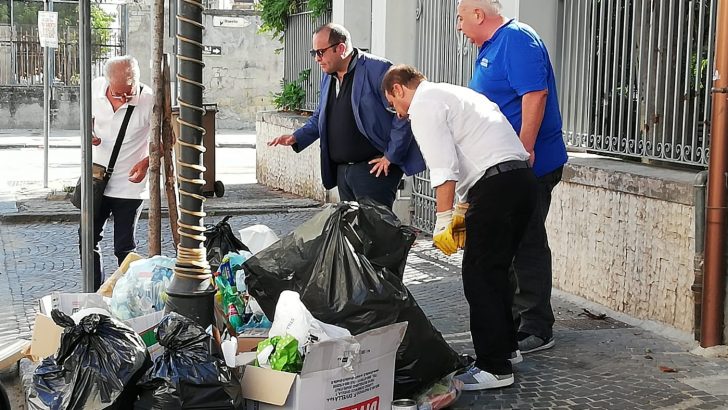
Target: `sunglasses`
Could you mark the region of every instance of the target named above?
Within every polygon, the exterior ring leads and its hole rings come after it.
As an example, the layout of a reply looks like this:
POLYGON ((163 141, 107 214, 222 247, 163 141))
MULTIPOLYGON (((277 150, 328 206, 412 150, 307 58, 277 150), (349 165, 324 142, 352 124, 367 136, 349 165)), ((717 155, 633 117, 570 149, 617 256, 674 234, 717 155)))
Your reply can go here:
POLYGON ((321 59, 326 52, 326 51, 337 46, 342 43, 337 43, 321 49, 313 49, 309 50, 309 52, 312 58, 315 58, 317 56, 321 59))

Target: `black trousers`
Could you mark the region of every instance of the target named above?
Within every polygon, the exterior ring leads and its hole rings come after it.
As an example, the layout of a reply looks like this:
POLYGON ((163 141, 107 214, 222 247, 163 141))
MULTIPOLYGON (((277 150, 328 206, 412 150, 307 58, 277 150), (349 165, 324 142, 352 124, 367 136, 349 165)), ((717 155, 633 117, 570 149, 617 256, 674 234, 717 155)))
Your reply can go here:
MULTIPOLYGON (((94 216, 93 226, 94 264, 94 291, 100 287, 104 280, 103 261, 99 244, 103 238, 104 229, 107 221, 112 214, 114 221, 114 252, 119 266, 129 253, 133 252, 136 248, 135 230, 142 208, 143 200, 139 199, 131 199, 115 198, 103 196, 99 214, 94 216)), ((81 231, 79 227, 79 251, 81 231)))
POLYGON ((403 175, 403 171, 397 165, 390 165, 387 177, 383 173, 378 177, 370 173, 373 166, 365 162, 359 162, 350 164, 339 164, 337 167, 337 183, 339 195, 341 201, 360 201, 367 198, 384 205, 391 209, 396 197, 396 192, 400 181, 403 175))
POLYGON ((563 166, 554 171, 538 178, 536 206, 514 259, 512 267, 512 288, 515 293, 512 313, 516 323, 518 331, 538 336, 545 340, 550 339, 553 335, 554 316, 551 304, 552 276, 552 257, 545 225, 550 207, 553 188, 561 181, 563 166))
POLYGON ((509 360, 510 354, 517 349, 516 333, 511 311, 513 296, 509 282, 509 270, 534 208, 536 197, 536 179, 530 167, 498 174, 488 178, 482 178, 469 190, 468 199, 470 205, 465 218, 467 237, 462 266, 464 292, 470 307, 470 326, 476 357, 476 365, 483 370, 500 375, 513 373, 509 360))

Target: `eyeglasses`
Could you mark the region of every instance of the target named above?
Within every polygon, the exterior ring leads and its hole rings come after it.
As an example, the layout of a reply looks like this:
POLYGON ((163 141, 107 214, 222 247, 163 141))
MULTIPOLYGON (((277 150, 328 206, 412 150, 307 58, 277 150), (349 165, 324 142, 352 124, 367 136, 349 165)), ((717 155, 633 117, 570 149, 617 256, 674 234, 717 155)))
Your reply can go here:
POLYGON ((326 51, 337 46, 342 43, 337 43, 321 49, 313 49, 309 50, 309 52, 312 58, 315 58, 317 56, 321 59, 326 52, 326 51))
POLYGON ((131 91, 130 93, 120 92, 115 92, 110 90, 110 96, 115 99, 119 100, 123 100, 127 101, 136 96, 136 90, 131 91))

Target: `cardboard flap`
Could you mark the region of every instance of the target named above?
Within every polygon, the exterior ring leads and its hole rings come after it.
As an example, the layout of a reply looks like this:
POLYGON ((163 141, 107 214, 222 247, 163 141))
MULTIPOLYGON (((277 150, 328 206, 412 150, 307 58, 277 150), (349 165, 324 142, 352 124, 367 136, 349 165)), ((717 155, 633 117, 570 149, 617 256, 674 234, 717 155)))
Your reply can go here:
POLYGON ((55 354, 59 350, 61 335, 65 332, 63 328, 55 324, 51 317, 41 313, 37 313, 32 336, 30 354, 42 359, 55 354))
POLYGON ((0 345, 0 369, 4 369, 10 367, 23 357, 23 352, 30 343, 28 340, 19 339, 2 345, 0 345))
POLYGON ((354 372, 357 364, 361 361, 365 361, 394 352, 398 349, 407 328, 407 321, 382 327, 365 332, 356 336, 329 340, 314 344, 310 348, 306 355, 301 374, 304 378, 317 372, 335 369, 343 369, 350 372, 354 372))
POLYGON ((245 369, 241 382, 243 398, 258 401, 277 406, 283 406, 286 402, 291 389, 297 375, 296 374, 260 368, 248 365, 245 369))

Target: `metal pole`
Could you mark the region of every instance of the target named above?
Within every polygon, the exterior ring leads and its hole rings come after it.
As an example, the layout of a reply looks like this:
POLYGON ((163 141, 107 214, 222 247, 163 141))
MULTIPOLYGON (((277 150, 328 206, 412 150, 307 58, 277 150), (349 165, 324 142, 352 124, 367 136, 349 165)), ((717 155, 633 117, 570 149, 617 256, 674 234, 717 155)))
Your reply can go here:
MULTIPOLYGON (((50 89, 52 80, 51 71, 51 58, 52 48, 46 46, 44 49, 43 87, 44 93, 44 110, 43 129, 44 151, 44 162, 43 185, 44 188, 48 188, 49 154, 49 144, 50 120, 50 105, 51 93, 50 89)), ((53 11, 52 0, 48 0, 44 2, 44 11, 53 11)))
POLYGON ((16 36, 15 37, 14 16, 14 0, 10 0, 10 23, 11 57, 11 67, 12 77, 9 84, 17 84, 18 79, 17 76, 17 66, 16 46, 15 42, 16 36))
POLYGON ((177 75, 180 87, 179 92, 180 154, 178 161, 178 175, 180 183, 180 207, 179 232, 181 236, 173 278, 167 292, 169 297, 166 307, 167 311, 174 311, 192 319, 205 328, 214 322, 214 292, 211 271, 206 259, 205 236, 202 187, 205 182, 203 178, 204 167, 202 159, 206 148, 202 145, 205 130, 202 126, 204 111, 202 104, 203 97, 202 70, 204 66, 202 59, 202 13, 204 9, 201 0, 178 0, 177 15, 178 24, 177 37, 179 68, 177 75))
POLYGON ((92 158, 91 135, 92 128, 91 107, 91 32, 90 1, 79 1, 79 49, 80 71, 80 99, 81 113, 80 117, 82 157, 82 172, 81 197, 82 201, 81 222, 81 265, 83 274, 84 292, 94 292, 93 243, 93 206, 92 183, 92 158))

